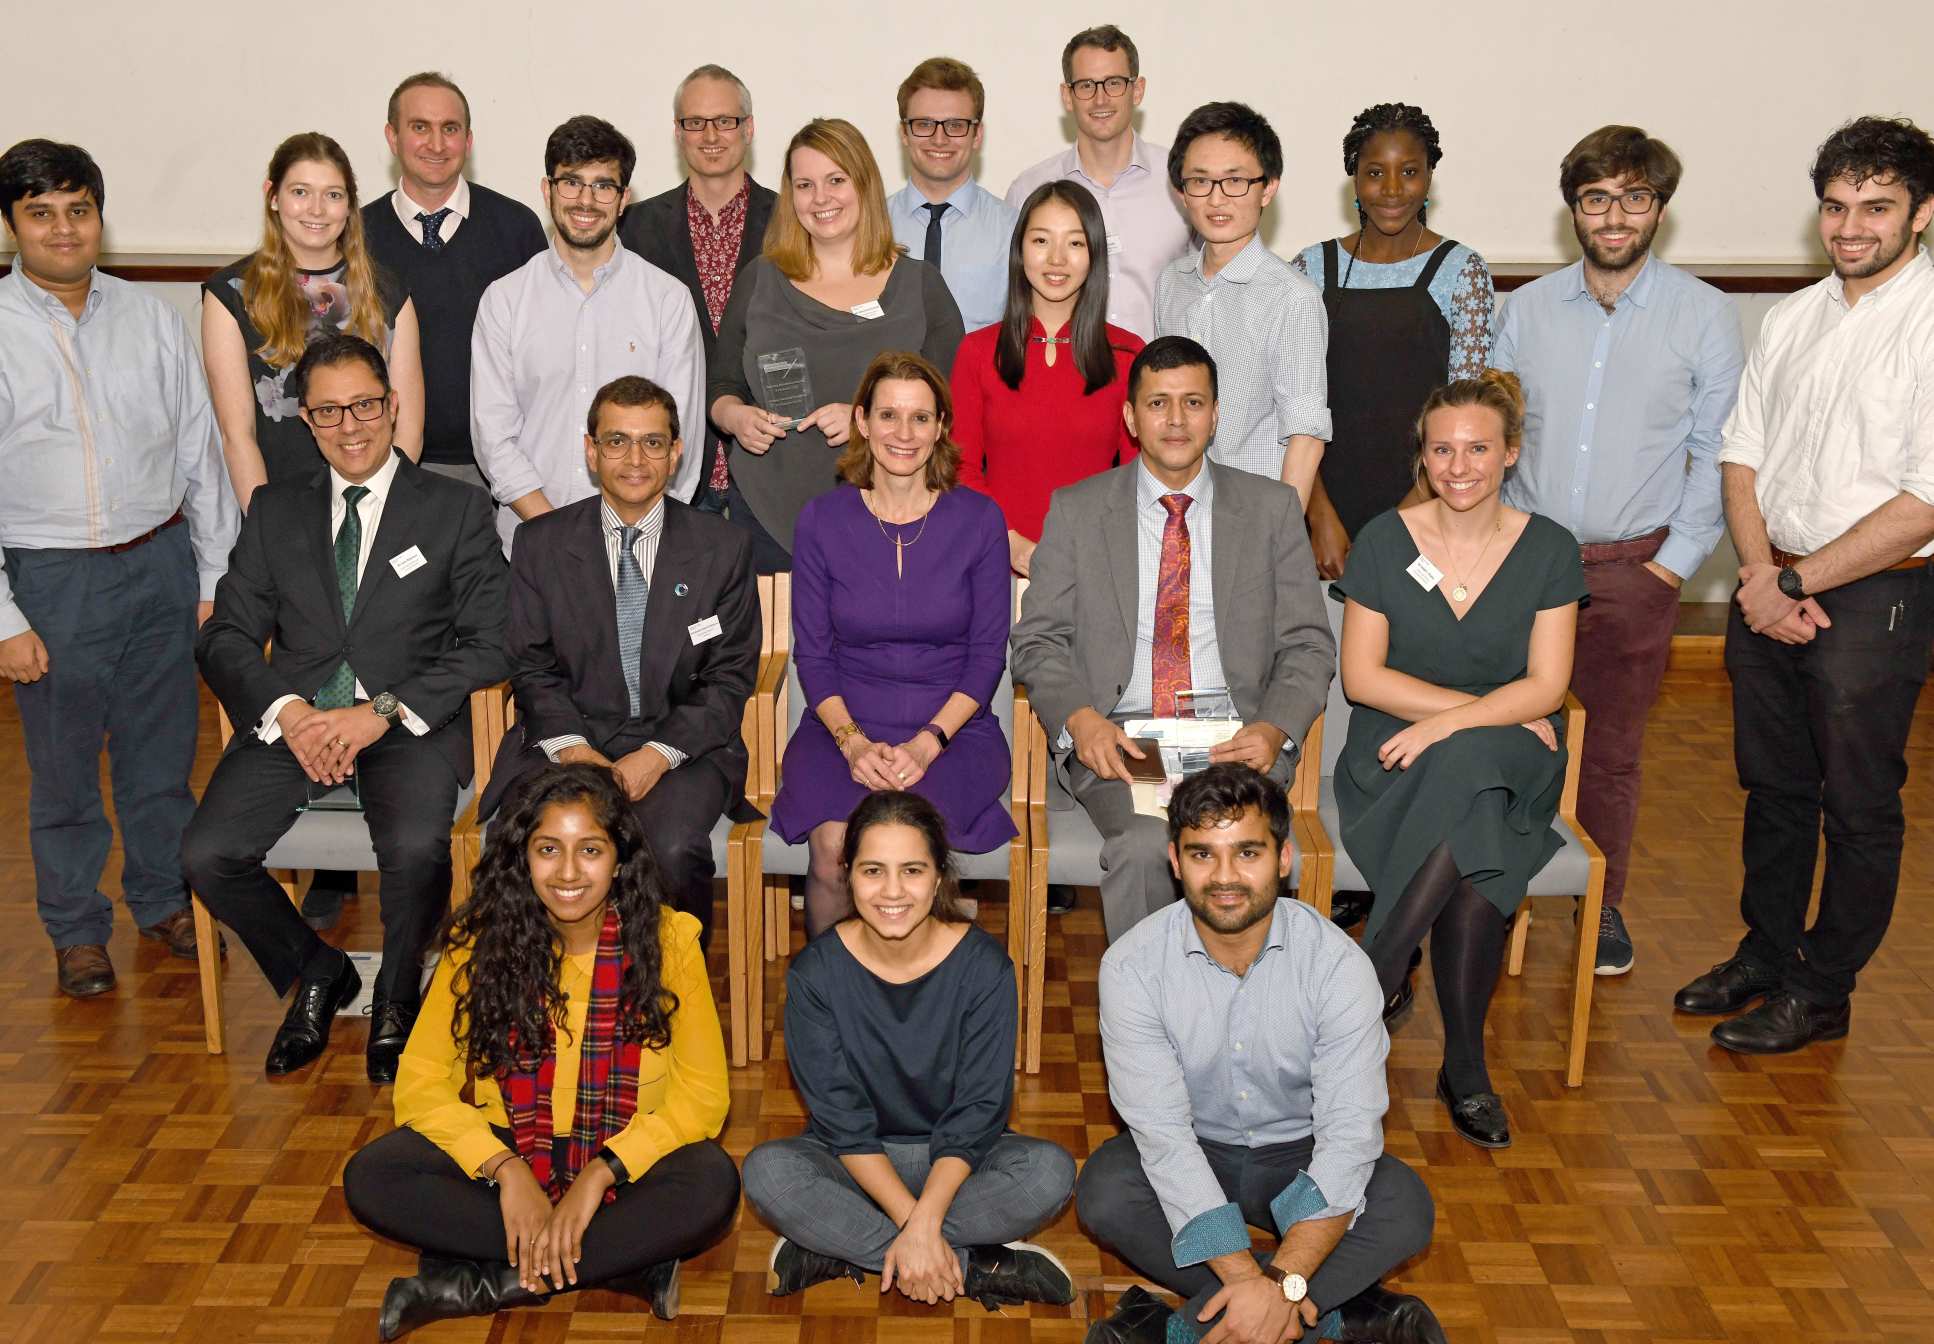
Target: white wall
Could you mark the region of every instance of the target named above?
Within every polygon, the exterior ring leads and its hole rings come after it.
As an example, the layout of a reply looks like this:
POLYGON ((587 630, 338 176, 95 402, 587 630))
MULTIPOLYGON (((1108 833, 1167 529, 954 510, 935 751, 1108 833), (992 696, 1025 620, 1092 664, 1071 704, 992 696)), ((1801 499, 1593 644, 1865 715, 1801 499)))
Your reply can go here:
POLYGON ((1369 102, 1418 102, 1442 131, 1446 154, 1433 194, 1432 223, 1499 261, 1561 258, 1569 239, 1555 187, 1557 161, 1581 133, 1607 121, 1635 121, 1674 144, 1689 167, 1662 249, 1680 261, 1812 261, 1807 170, 1813 148, 1842 119, 1868 111, 1934 120, 1925 68, 1934 26, 1926 7, 1887 7, 1852 21, 1816 0, 1631 0, 1610 9, 1510 0, 1458 6, 1435 0, 1388 0, 1378 7, 1230 0, 1208 5, 1139 0, 1074 7, 1029 0, 849 6, 770 0, 677 4, 594 0, 548 5, 502 0, 415 6, 391 0, 343 0, 307 11, 246 0, 202 0, 191 7, 135 0, 9 6, 0 92, 0 142, 38 134, 88 145, 108 178, 110 252, 243 253, 257 237, 260 178, 274 144, 294 130, 323 129, 346 144, 368 195, 392 183, 381 127, 387 93, 400 76, 425 66, 447 71, 473 102, 479 179, 535 204, 547 131, 572 113, 592 112, 617 122, 641 147, 636 190, 648 195, 677 181, 668 103, 676 79, 705 60, 734 67, 756 95, 759 179, 773 182, 786 138, 812 114, 849 116, 869 136, 890 183, 900 181, 892 91, 919 58, 949 53, 975 65, 990 93, 982 177, 998 192, 1022 168, 1067 143, 1056 91, 1060 46, 1080 26, 1114 20, 1140 44, 1148 85, 1142 127, 1164 145, 1187 110, 1214 97, 1246 99, 1270 116, 1285 140, 1289 184, 1271 213, 1270 241, 1285 251, 1339 231, 1349 202, 1338 145, 1353 115, 1369 102))

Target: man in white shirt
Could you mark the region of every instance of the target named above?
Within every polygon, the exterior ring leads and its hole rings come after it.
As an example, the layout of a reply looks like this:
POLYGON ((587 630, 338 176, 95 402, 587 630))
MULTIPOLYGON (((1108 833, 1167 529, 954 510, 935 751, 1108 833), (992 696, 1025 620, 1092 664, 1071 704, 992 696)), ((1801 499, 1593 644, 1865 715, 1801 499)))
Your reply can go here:
POLYGON ((1813 171, 1821 235, 1834 275, 1782 301, 1765 319, 1719 453, 1728 522, 1742 566, 1725 648, 1733 692, 1736 761, 1747 799, 1742 839, 1744 936, 1735 954, 1679 991, 1674 1006, 1689 1013, 1731 1013, 1764 996, 1760 1006, 1713 1029, 1716 1044, 1743 1053, 1779 1053, 1847 1035, 1855 977, 1879 947, 1893 912, 1902 854, 1906 741, 1934 642, 1934 583, 1926 559, 1934 550, 1934 263, 1916 241, 1934 219, 1934 140, 1910 122, 1868 117, 1844 125, 1821 146, 1813 171), (1810 928, 1806 919, 1823 813, 1827 854, 1818 916, 1810 928))
MULTIPOLYGON (((554 245, 485 290, 472 337, 471 406, 473 448, 501 509, 497 526, 507 555, 517 523, 598 493, 582 448, 583 427, 596 390, 620 376, 640 375, 672 392, 683 424, 704 424, 705 355, 693 304, 685 285, 621 245, 615 231, 637 159, 633 144, 607 121, 578 115, 556 128, 547 141, 542 191, 556 232, 554 245)), ((700 479, 701 453, 683 458, 668 493, 688 503, 700 479)))
POLYGON ((1155 336, 1154 293, 1158 275, 1189 246, 1189 226, 1167 178, 1167 149, 1142 140, 1133 129, 1133 118, 1146 93, 1135 44, 1113 24, 1076 33, 1063 50, 1060 104, 1076 125, 1076 145, 1022 172, 1008 188, 1006 203, 1017 212, 1033 190, 1044 183, 1066 178, 1080 183, 1094 194, 1106 222, 1110 284, 1108 321, 1150 341, 1155 336))

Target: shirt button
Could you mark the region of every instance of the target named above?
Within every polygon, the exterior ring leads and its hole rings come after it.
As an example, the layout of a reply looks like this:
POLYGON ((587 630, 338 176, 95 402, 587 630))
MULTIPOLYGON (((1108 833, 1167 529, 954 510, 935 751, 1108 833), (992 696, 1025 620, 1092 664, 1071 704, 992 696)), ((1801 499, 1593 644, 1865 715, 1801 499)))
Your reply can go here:
POLYGON ((1246 1100, 1248 1095, 1246 1091, 1239 1092, 1239 1100, 1246 1100))
POLYGON ((1602 368, 1602 361, 1598 361, 1594 363, 1594 368, 1602 368))
POLYGON ((1588 403, 1585 409, 1590 410, 1595 409, 1595 403, 1588 403))
POLYGON ((1243 1047, 1241 1042, 1236 1042, 1233 1047, 1235 1051, 1240 1051, 1243 1047))

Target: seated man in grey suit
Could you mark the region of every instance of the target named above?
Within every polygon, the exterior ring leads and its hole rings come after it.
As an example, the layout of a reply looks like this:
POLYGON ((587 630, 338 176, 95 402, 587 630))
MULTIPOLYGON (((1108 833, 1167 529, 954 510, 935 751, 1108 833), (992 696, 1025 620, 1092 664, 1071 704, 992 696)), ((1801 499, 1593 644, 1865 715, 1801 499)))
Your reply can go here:
POLYGON ((1216 369, 1206 350, 1188 338, 1168 335, 1149 344, 1131 364, 1124 417, 1141 450, 1135 461, 1055 492, 1010 645, 1013 680, 1025 684, 1054 749, 1060 777, 1100 831, 1104 921, 1110 942, 1176 897, 1162 820, 1135 814, 1124 753, 1141 756, 1120 726, 1129 717, 1174 716, 1187 702, 1186 691, 1226 690, 1244 726, 1211 754, 1214 761, 1244 762, 1284 782, 1290 777, 1300 742, 1325 703, 1336 652, 1294 488, 1204 460, 1216 426, 1216 369))
POLYGON ((592 398, 584 442, 586 467, 600 494, 531 520, 518 529, 512 554, 508 638, 519 723, 505 736, 479 810, 487 819, 514 785, 552 760, 609 767, 625 790, 656 857, 668 902, 700 919, 703 940, 709 941, 714 871, 709 833, 723 813, 741 814, 748 761, 740 733, 743 713, 756 677, 761 635, 760 611, 746 531, 666 496, 684 450, 673 394, 642 376, 624 376, 604 385, 592 398))

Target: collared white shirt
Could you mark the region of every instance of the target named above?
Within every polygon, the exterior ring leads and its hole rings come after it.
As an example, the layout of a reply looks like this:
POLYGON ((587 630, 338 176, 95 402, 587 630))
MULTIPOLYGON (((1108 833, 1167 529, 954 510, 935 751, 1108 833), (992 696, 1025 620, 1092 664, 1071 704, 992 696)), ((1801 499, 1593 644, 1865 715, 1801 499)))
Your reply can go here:
MULTIPOLYGON (((471 193, 469 183, 460 176, 453 192, 442 208, 450 211, 440 226, 439 239, 447 244, 470 213, 471 193)), ((420 245, 423 239, 422 224, 415 218, 419 212, 427 215, 435 212, 410 198, 405 188, 400 186, 391 193, 392 206, 407 233, 420 245)))
MULTIPOLYGON (((471 408, 473 449, 496 501, 506 504, 540 489, 556 509, 598 493, 586 463, 584 440, 587 414, 597 390, 620 375, 643 375, 670 392, 677 406, 681 436, 687 446, 667 493, 688 502, 706 465, 705 355, 695 306, 685 285, 621 244, 597 271, 587 294, 554 244, 518 269, 492 283, 482 296, 472 337, 471 408)), ((508 555, 518 518, 508 507, 498 512, 498 529, 508 555)))
MULTIPOLYGON (((636 526, 640 529, 631 547, 648 589, 654 575, 656 555, 662 535, 665 507, 662 495, 636 526)), ((614 594, 617 587, 623 528, 628 526, 605 499, 600 506, 601 528, 614 594)), ((541 740, 538 745, 548 758, 555 762, 562 751, 572 746, 589 746, 588 740, 580 734, 565 734, 541 740)), ((682 765, 687 758, 686 753, 656 740, 646 743, 666 757, 672 768, 682 765)))
MULTIPOLYGON (((1008 260, 1017 211, 970 178, 946 197, 941 213, 942 275, 961 313, 965 329, 970 331, 999 322, 1003 318, 1008 284, 1008 260)), ((923 260, 929 217, 928 200, 911 181, 887 198, 887 210, 897 243, 906 248, 910 258, 923 260)))
MULTIPOLYGON (((1767 316, 1742 378, 1737 404, 1725 427, 1719 461, 1754 468, 1756 496, 1773 546, 1797 554, 1809 554, 1847 532, 1856 522, 1904 491, 1934 505, 1934 262, 1924 247, 1902 271, 1849 307, 1840 278, 1832 275, 1782 300, 1767 316)), ((1934 541, 1916 553, 1934 555, 1934 541)))
MULTIPOLYGON (((373 476, 360 483, 369 492, 357 501, 357 514, 361 527, 357 572, 359 590, 370 556, 384 507, 399 469, 400 457, 393 450, 390 458, 373 476)), ((332 557, 334 539, 338 534, 347 515, 347 501, 343 492, 352 485, 331 466, 328 472, 331 493, 329 530, 332 557)), ((282 730, 276 719, 283 707, 304 697, 291 694, 280 697, 271 703, 255 729, 263 743, 273 743, 280 739, 282 730)), ((404 724, 414 735, 421 736, 429 731, 428 724, 403 705, 401 712, 404 724)), ((371 698, 359 678, 354 685, 354 698, 360 702, 371 698)))
POLYGON ((1187 494, 1195 501, 1184 514, 1190 542, 1190 590, 1189 595, 1191 686, 1196 691, 1226 689, 1226 680, 1220 660, 1213 595, 1212 541, 1213 481, 1205 457, 1194 480, 1177 492, 1151 475, 1144 460, 1138 457, 1136 477, 1136 523, 1138 578, 1135 644, 1130 676, 1114 712, 1118 715, 1146 716, 1152 708, 1152 656, 1156 600, 1162 543, 1169 515, 1160 498, 1169 493, 1187 494))

